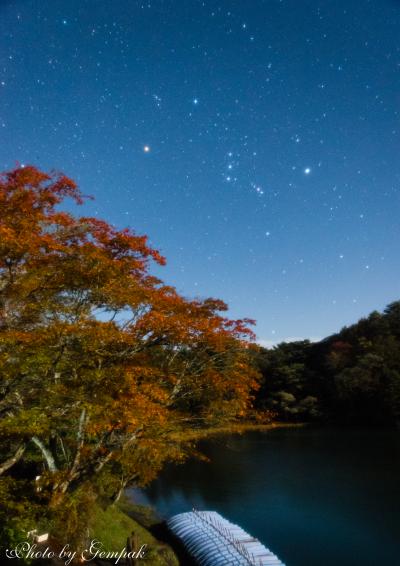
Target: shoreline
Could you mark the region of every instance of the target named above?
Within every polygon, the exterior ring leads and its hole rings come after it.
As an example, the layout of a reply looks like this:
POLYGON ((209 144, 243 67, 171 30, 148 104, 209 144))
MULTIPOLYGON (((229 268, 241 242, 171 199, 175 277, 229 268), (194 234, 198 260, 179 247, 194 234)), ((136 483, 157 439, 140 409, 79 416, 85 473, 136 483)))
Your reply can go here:
POLYGON ((308 426, 310 424, 303 422, 297 423, 273 422, 266 424, 259 424, 252 422, 245 422, 241 423, 233 423, 228 425, 206 428, 208 429, 192 429, 187 431, 183 431, 172 434, 171 437, 176 440, 191 441, 202 440, 216 436, 235 434, 242 434, 248 432, 257 431, 261 432, 266 431, 283 428, 299 428, 308 426))
MULTIPOLYGON (((159 512, 157 508, 150 505, 144 505, 136 502, 125 494, 121 507, 123 512, 138 523, 141 527, 149 532, 160 544, 170 548, 174 554, 180 565, 194 566, 194 561, 180 541, 170 532, 166 524, 166 519, 159 512)), ((252 422, 245 422, 216 427, 211 427, 207 429, 195 429, 187 431, 180 431, 174 434, 175 440, 186 442, 195 442, 235 434, 241 435, 250 432, 265 432, 278 429, 291 428, 301 428, 307 426, 309 423, 295 423, 273 422, 266 424, 259 424, 252 422)))

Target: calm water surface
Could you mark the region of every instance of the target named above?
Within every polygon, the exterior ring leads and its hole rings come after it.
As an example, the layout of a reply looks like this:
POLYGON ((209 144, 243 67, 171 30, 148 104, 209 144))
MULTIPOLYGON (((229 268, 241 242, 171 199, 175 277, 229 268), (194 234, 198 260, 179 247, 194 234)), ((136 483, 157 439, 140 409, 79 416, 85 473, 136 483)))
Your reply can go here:
POLYGON ((165 517, 193 508, 216 510, 257 537, 289 566, 379 566, 400 566, 400 433, 395 431, 365 430, 282 429, 264 433, 249 433, 243 436, 227 436, 205 442, 201 447, 212 462, 191 461, 180 467, 170 467, 143 493, 132 492, 135 499, 152 505, 165 517))

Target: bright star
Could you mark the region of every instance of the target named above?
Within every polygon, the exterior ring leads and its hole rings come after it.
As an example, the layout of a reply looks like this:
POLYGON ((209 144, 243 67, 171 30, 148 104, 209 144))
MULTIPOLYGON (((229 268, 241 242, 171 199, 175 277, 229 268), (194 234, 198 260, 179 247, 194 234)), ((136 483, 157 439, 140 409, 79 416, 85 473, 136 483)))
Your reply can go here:
POLYGON ((310 167, 306 167, 304 170, 304 174, 307 175, 309 175, 311 173, 311 169, 310 167))
POLYGON ((146 145, 143 147, 143 151, 146 153, 149 153, 150 151, 150 146, 146 145))
POLYGON ((194 98, 193 100, 193 104, 196 105, 198 105, 199 101, 197 98, 194 98))

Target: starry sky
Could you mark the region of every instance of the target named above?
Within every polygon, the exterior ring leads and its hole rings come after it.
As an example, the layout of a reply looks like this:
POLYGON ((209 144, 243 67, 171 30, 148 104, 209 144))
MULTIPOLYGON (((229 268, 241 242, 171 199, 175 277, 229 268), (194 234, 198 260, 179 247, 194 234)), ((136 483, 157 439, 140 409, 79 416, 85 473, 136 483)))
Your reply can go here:
POLYGON ((30 163, 46 170, 61 170, 78 182, 83 192, 95 196, 79 212, 102 217, 121 228, 129 226, 150 236, 151 243, 167 257, 169 265, 156 273, 186 296, 216 296, 230 304, 230 316, 256 318, 258 340, 267 345, 286 339, 321 338, 400 297, 399 222, 400 161, 399 157, 400 65, 400 1, 390 0, 147 0, 0 0, 0 166, 2 170, 30 163))

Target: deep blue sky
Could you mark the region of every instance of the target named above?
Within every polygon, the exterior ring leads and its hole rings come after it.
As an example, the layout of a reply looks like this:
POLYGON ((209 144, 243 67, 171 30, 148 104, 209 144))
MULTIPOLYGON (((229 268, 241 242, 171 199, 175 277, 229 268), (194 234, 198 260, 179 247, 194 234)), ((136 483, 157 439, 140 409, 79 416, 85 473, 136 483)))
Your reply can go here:
POLYGON ((120 227, 128 226, 151 237, 151 242, 167 256, 169 266, 162 271, 163 278, 188 296, 217 296, 231 306, 231 315, 256 318, 258 339, 269 343, 292 337, 322 337, 400 297, 399 227, 400 137, 400 1, 388 0, 237 0, 233 1, 157 0, 140 3, 132 0, 0 0, 0 168, 9 169, 20 163, 61 170, 79 182, 83 191, 96 197, 81 212, 99 215, 120 227))

